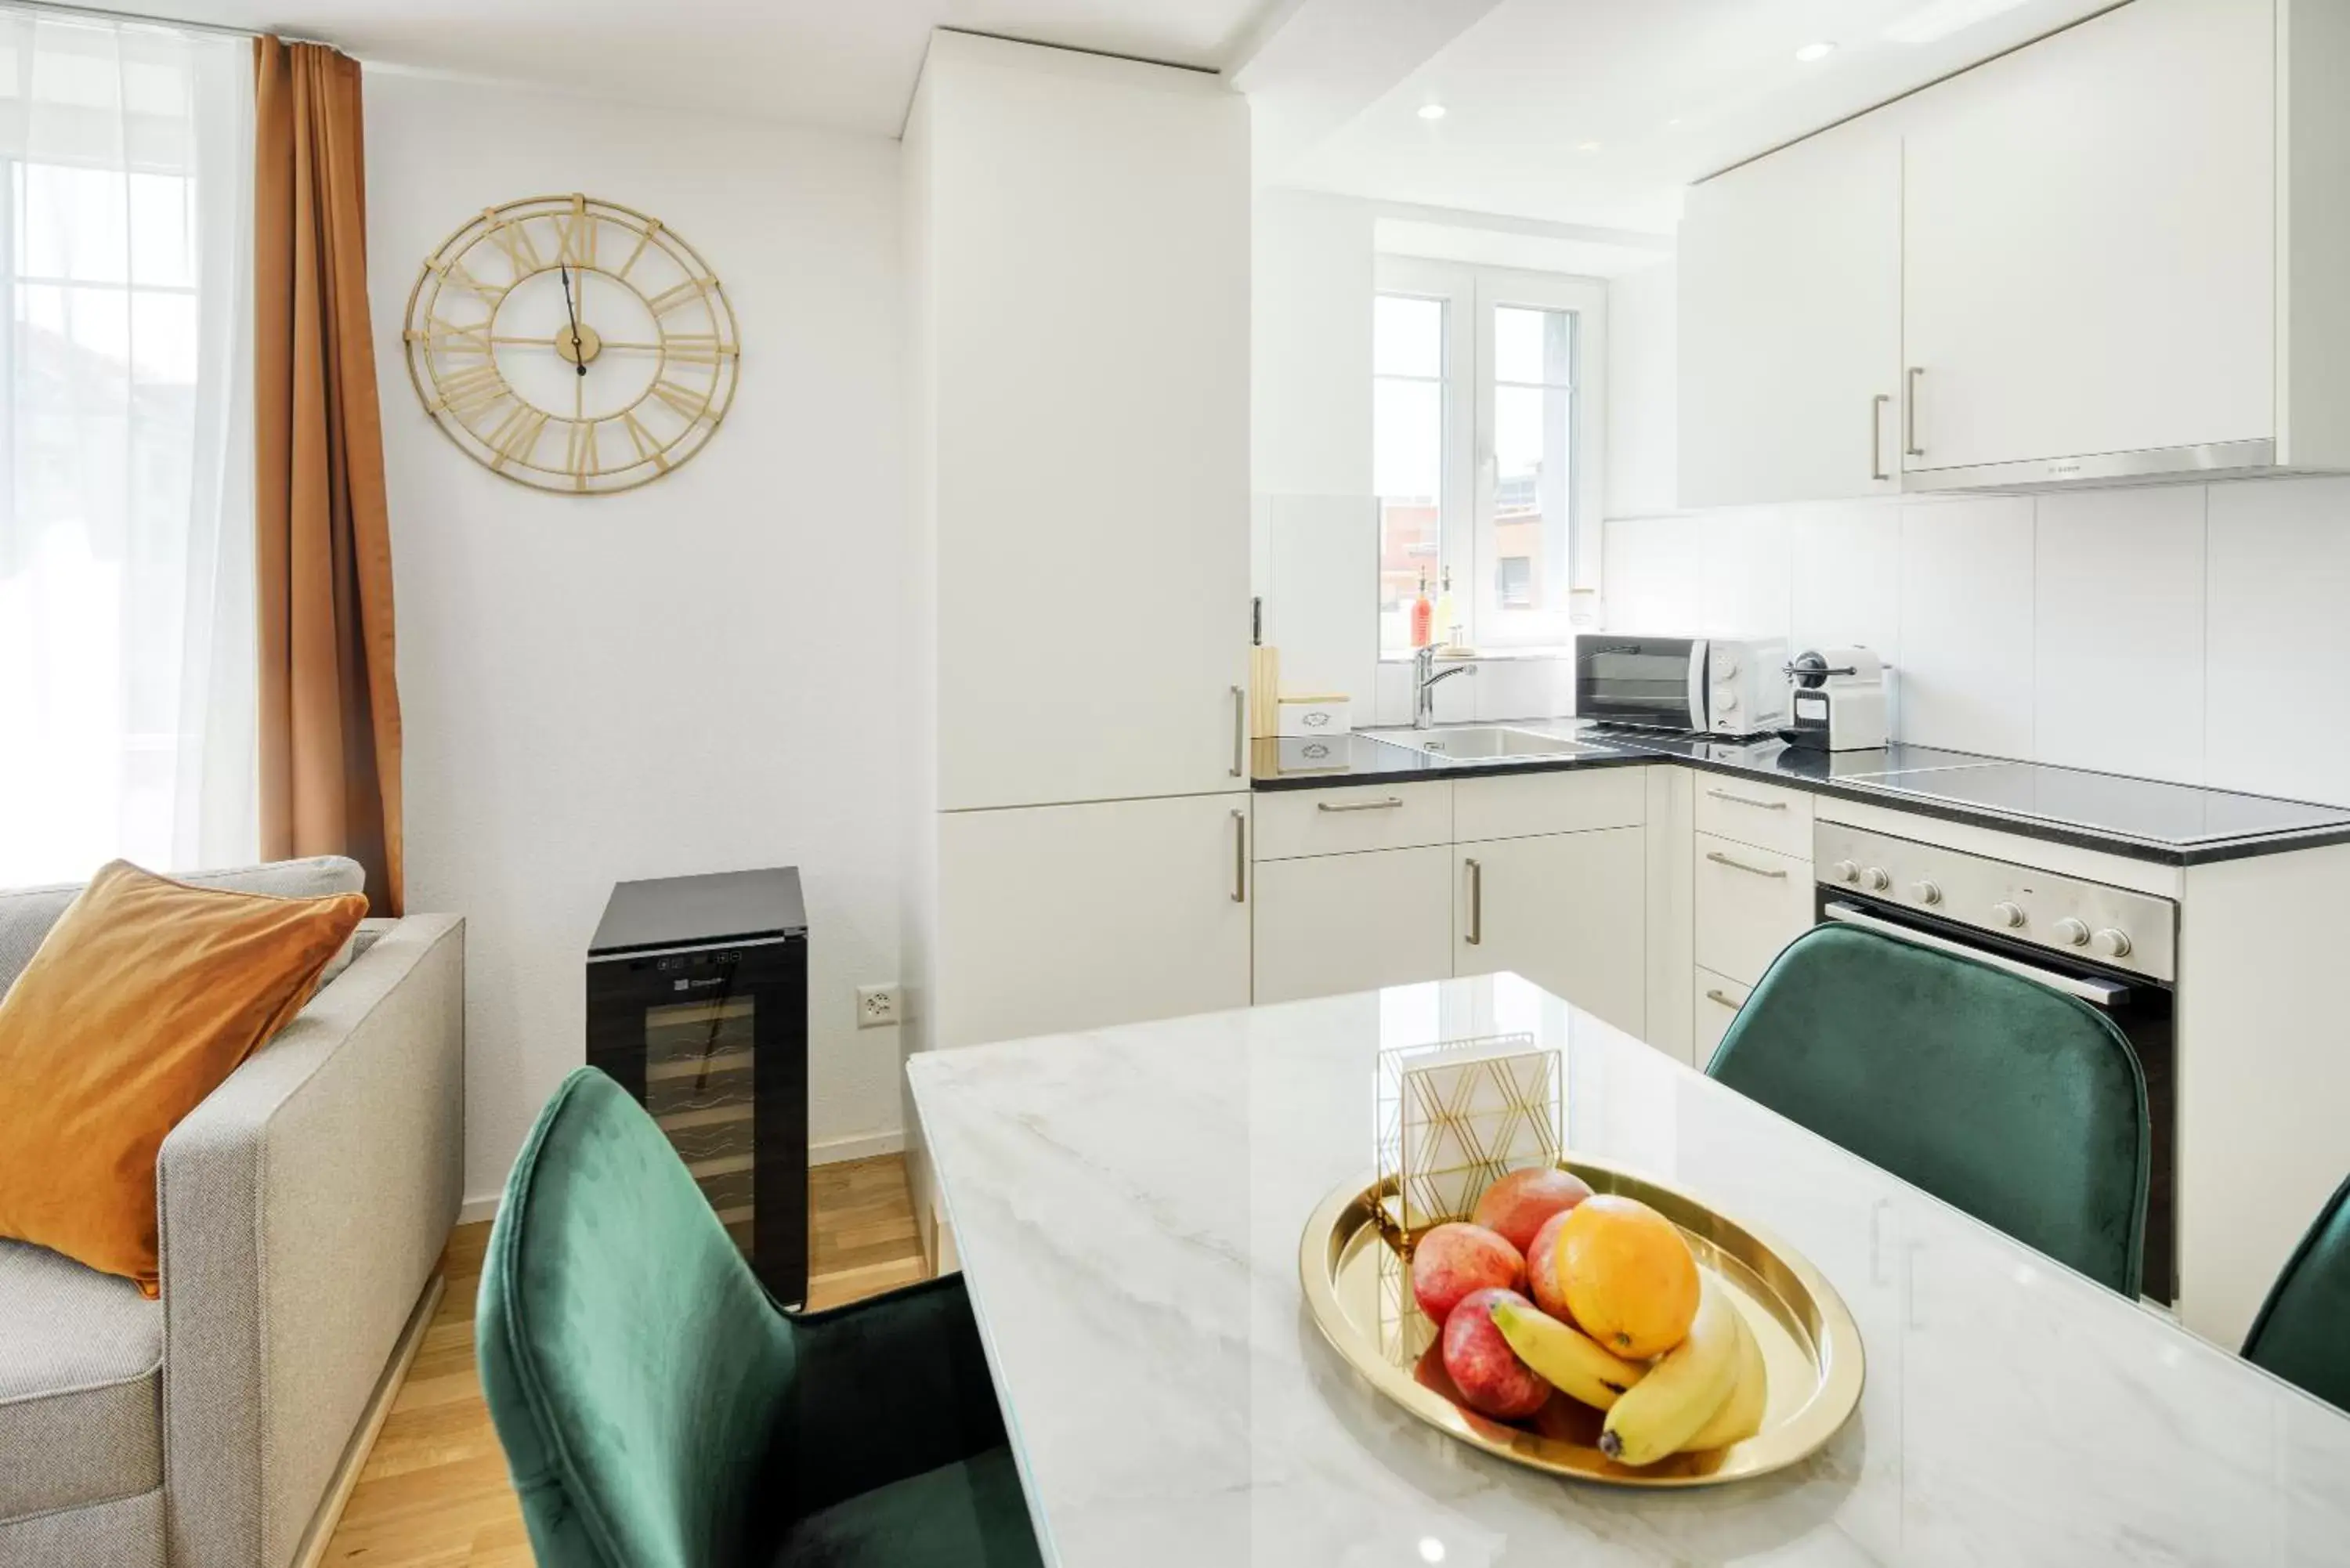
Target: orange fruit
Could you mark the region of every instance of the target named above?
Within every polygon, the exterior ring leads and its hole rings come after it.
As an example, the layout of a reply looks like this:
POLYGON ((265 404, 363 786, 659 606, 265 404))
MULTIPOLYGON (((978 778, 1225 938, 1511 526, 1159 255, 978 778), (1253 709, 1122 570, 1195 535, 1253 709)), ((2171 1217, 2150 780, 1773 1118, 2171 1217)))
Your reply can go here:
POLYGON ((1585 1200, 1568 1213, 1553 1247, 1553 1261, 1559 1276, 1559 1288, 1576 1325, 1612 1352, 1628 1359, 1646 1359, 1670 1350, 1687 1335, 1700 1303, 1700 1278, 1695 1260, 1679 1229, 1653 1209, 1630 1198, 1605 1193, 1585 1200))

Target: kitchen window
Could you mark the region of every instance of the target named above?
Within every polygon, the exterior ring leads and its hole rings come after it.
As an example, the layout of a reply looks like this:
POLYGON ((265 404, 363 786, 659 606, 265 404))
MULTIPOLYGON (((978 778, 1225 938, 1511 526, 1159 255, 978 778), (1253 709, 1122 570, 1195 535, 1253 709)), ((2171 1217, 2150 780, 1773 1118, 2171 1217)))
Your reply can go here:
MULTIPOLYGON (((1397 657, 1410 650, 1410 607, 1422 584, 1440 606, 1450 574, 1451 618, 1464 644, 1482 648, 1563 645, 1571 636, 1571 596, 1597 587, 1597 403, 1589 391, 1604 384, 1605 285, 1570 276, 1381 256, 1373 314, 1373 465, 1379 528, 1378 604, 1381 654, 1397 657)), ((1438 624, 1431 635, 1442 643, 1453 628, 1438 624)))

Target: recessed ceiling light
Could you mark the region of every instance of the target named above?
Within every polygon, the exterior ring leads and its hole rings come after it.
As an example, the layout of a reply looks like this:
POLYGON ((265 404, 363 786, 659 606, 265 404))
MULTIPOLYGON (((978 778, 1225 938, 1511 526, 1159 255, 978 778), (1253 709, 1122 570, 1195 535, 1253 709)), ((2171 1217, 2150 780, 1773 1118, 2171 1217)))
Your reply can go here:
POLYGON ((1430 103, 1422 106, 1417 111, 1419 118, 1425 120, 1434 121, 1443 119, 1447 112, 1446 107, 1440 103, 1430 103))
POLYGON ((1972 25, 2017 7, 2023 0, 1934 0, 1886 28, 1882 36, 1888 41, 1913 44, 1931 43, 1972 25))
POLYGON ((1575 144, 1575 150, 1580 152, 1588 153, 1595 152, 1600 150, 1601 143, 1596 140, 1586 140, 1575 144))
POLYGON ((1810 63, 1825 58, 1835 51, 1837 47, 1833 41, 1817 41, 1804 46, 1795 51, 1794 57, 1798 62, 1810 63))

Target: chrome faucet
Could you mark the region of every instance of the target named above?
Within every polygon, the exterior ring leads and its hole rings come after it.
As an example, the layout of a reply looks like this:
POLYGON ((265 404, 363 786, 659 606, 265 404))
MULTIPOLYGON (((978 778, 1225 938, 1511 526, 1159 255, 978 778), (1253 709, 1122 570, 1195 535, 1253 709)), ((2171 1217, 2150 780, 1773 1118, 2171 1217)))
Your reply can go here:
POLYGON ((1414 658, 1415 708, 1413 729, 1427 730, 1434 727, 1432 686, 1454 676, 1475 671, 1473 664, 1464 662, 1440 672, 1433 670, 1436 647, 1432 644, 1417 649, 1414 658))

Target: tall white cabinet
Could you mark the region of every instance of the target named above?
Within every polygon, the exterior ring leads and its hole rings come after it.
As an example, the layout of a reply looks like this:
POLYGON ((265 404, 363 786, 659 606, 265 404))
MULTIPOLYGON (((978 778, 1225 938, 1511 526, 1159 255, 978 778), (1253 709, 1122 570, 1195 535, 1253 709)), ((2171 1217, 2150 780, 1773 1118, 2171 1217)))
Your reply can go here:
MULTIPOLYGON (((943 31, 933 36, 906 129, 904 163, 913 453, 908 568, 906 950, 910 1053, 1247 1004, 1252 981, 1244 673, 1249 628, 1249 147, 1246 103, 1212 75, 943 31)), ((935 1251, 933 1188, 910 1100, 905 1115, 918 1219, 935 1251)))

